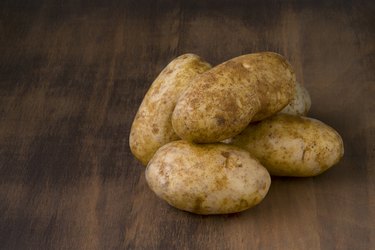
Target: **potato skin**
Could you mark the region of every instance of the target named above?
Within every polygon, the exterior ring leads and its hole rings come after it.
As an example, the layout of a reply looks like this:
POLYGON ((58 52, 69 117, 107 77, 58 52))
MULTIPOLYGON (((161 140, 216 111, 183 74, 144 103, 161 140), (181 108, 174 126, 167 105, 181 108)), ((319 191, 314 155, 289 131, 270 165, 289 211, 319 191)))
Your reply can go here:
POLYGON ((266 169, 246 151, 233 146, 219 143, 213 144, 195 144, 181 140, 172 142, 160 148, 149 163, 146 169, 146 180, 151 189, 160 197, 176 208, 198 214, 223 214, 239 212, 256 205, 264 198, 268 191, 271 182, 270 177, 266 169))
POLYGON ((295 75, 289 63, 279 54, 268 52, 263 52, 236 57, 217 66, 196 77, 192 83, 181 96, 178 101, 172 116, 172 124, 174 129, 179 136, 186 140, 201 143, 207 143, 218 142, 228 138, 232 137, 240 132, 253 120, 260 120, 278 112, 288 104, 293 97, 295 89, 295 75))
POLYGON ((231 143, 248 151, 262 163, 267 169, 271 175, 304 177, 313 176, 320 174, 339 162, 344 153, 344 148, 342 138, 334 129, 315 119, 285 114, 279 114, 255 124, 250 124, 243 132, 232 139, 231 143))
POLYGON ((283 109, 279 112, 282 113, 293 115, 299 115, 303 116, 307 115, 308 111, 310 110, 311 104, 311 99, 309 94, 307 90, 304 86, 297 82, 296 87, 296 91, 294 96, 290 103, 283 109))
POLYGON ((135 157, 145 166, 152 157, 158 148, 171 141, 180 139, 175 133, 172 127, 171 121, 171 117, 173 110, 180 95, 190 83, 193 78, 212 67, 206 62, 198 56, 193 54, 184 54, 175 59, 168 64, 154 81, 145 96, 139 108, 132 125, 130 135, 129 142, 130 148, 135 157))

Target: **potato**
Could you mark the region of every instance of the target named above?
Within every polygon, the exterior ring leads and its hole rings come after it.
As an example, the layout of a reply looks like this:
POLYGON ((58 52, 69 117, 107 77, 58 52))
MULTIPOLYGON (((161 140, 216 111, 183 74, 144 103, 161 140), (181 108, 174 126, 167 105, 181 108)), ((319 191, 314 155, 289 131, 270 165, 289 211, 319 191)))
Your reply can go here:
POLYGON ((177 100, 183 91, 190 84, 190 80, 212 67, 195 54, 185 54, 178 57, 168 64, 155 80, 146 94, 140 106, 132 125, 129 141, 131 150, 134 155, 142 164, 146 165, 158 148, 171 141, 180 139, 175 133, 171 124, 171 116, 177 100))
POLYGON ((283 108, 292 100, 295 90, 295 75, 289 63, 279 54, 268 52, 244 55, 227 61, 209 70, 195 78, 179 99, 173 112, 172 119, 172 124, 174 129, 179 136, 185 140, 202 143, 218 142, 228 138, 232 137, 240 132, 253 120, 260 120, 278 112, 283 108))
POLYGON ((315 119, 284 114, 279 114, 255 124, 251 124, 240 134, 233 138, 231 143, 248 151, 262 163, 272 175, 283 176, 296 176, 301 177, 314 176, 320 174, 339 162, 344 153, 343 141, 340 136, 334 129, 315 119))
POLYGON ((146 180, 151 189, 161 198, 167 201, 170 205, 183 210, 199 214, 223 214, 239 212, 249 208, 259 203, 265 196, 270 186, 270 177, 266 169, 256 160, 251 157, 249 153, 234 146, 217 143, 218 144, 194 144, 181 140, 172 142, 160 148, 155 154, 149 163, 146 169, 146 180))
POLYGON ((279 112, 282 113, 294 115, 303 115, 303 116, 307 115, 307 114, 310 109, 311 105, 311 101, 310 96, 306 88, 299 83, 297 81, 295 94, 294 96, 290 103, 283 109, 279 112))

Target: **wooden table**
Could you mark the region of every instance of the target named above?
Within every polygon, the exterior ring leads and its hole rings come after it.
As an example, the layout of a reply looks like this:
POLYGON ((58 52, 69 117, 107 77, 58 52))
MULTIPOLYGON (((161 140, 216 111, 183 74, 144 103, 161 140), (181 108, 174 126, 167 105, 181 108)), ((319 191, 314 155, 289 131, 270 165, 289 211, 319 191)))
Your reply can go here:
POLYGON ((369 1, 240 1, 198 1, 123 1, 24 1, 2 0, 0 4, 0 249, 289 249, 375 249, 375 105, 374 101, 375 71, 375 5, 369 1), (242 54, 266 50, 278 52, 286 56, 295 68, 298 80, 309 89, 313 103, 310 116, 320 119, 338 130, 345 141, 345 156, 339 164, 321 176, 310 178, 273 178, 271 188, 263 203, 243 213, 221 216, 198 216, 172 208, 153 194, 145 182, 144 169, 131 155, 128 144, 129 129, 139 104, 152 81, 169 61, 182 53, 193 52, 215 64, 242 54))

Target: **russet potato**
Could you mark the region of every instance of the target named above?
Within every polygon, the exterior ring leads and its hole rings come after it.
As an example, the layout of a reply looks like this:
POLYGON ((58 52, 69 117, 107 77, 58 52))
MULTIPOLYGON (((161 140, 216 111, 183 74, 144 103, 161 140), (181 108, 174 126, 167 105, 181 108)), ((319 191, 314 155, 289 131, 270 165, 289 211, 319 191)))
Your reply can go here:
POLYGON ((311 99, 309 94, 307 90, 304 86, 297 82, 294 96, 293 98, 287 106, 280 111, 280 113, 290 114, 293 115, 297 115, 306 116, 311 106, 311 99))
POLYGON ((233 146, 219 143, 213 144, 195 144, 185 141, 179 140, 165 145, 159 149, 149 163, 146 169, 146 180, 151 189, 160 197, 176 208, 199 214, 223 214, 239 212, 249 208, 257 204, 264 198, 268 191, 271 182, 270 177, 266 169, 246 151, 233 146))
POLYGON ((223 63, 197 76, 180 97, 173 112, 172 119, 173 128, 182 139, 199 143, 207 143, 218 142, 234 136, 240 132, 252 121, 261 120, 278 112, 286 106, 293 98, 295 91, 295 75, 292 68, 285 58, 278 54, 269 52, 263 52, 239 56, 223 63))
POLYGON ((230 143, 246 150, 259 160, 267 169, 271 175, 284 176, 297 176, 301 177, 314 176, 322 173, 337 163, 342 157, 344 153, 344 145, 341 137, 334 129, 323 123, 315 119, 285 114, 279 114, 254 124, 251 124, 241 133, 233 138, 230 143))
POLYGON ((197 55, 191 54, 184 54, 171 61, 159 75, 152 84, 145 96, 139 108, 132 125, 129 140, 130 148, 135 157, 144 165, 146 165, 158 148, 171 141, 180 139, 173 130, 171 122, 171 116, 176 104, 177 100, 183 91, 189 86, 190 82, 193 78, 211 68, 211 66, 197 55))

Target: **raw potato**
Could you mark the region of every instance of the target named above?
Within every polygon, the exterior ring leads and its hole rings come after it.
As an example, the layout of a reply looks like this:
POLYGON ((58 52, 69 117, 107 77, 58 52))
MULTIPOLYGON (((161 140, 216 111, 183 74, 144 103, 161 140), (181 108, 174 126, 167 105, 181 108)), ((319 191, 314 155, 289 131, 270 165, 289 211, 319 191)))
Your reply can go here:
POLYGON ((284 114, 279 114, 255 124, 251 124, 240 134, 232 139, 231 143, 248 151, 262 163, 272 175, 285 176, 296 176, 301 177, 314 176, 320 174, 340 161, 344 153, 344 149, 343 142, 340 136, 334 129, 315 119, 284 114))
POLYGON ((232 137, 240 132, 252 121, 260 120, 278 112, 282 109, 292 100, 295 90, 295 75, 289 63, 279 54, 268 52, 259 53, 244 55, 227 61, 196 77, 192 83, 181 96, 178 101, 172 116, 172 124, 174 129, 179 136, 185 140, 202 143, 218 142, 228 138, 232 137))
POLYGON ((146 94, 137 113, 132 125, 129 141, 131 150, 135 157, 144 165, 148 163, 158 148, 171 141, 180 139, 173 130, 171 123, 171 116, 178 98, 190 83, 191 79, 211 68, 209 64, 196 55, 192 54, 185 54, 178 57, 168 64, 155 80, 146 94))
POLYGON ((309 94, 306 88, 299 83, 297 81, 296 87, 296 91, 294 97, 290 103, 282 110, 279 112, 282 113, 294 115, 300 115, 304 116, 307 115, 308 111, 310 110, 311 104, 311 99, 309 94))
POLYGON ((151 189, 161 198, 167 201, 170 205, 183 210, 199 214, 223 214, 239 212, 249 208, 259 203, 265 196, 268 191, 271 182, 270 177, 266 169, 246 151, 233 146, 219 143, 215 144, 194 144, 181 140, 172 142, 160 148, 149 163, 146 170, 146 179, 151 189))

